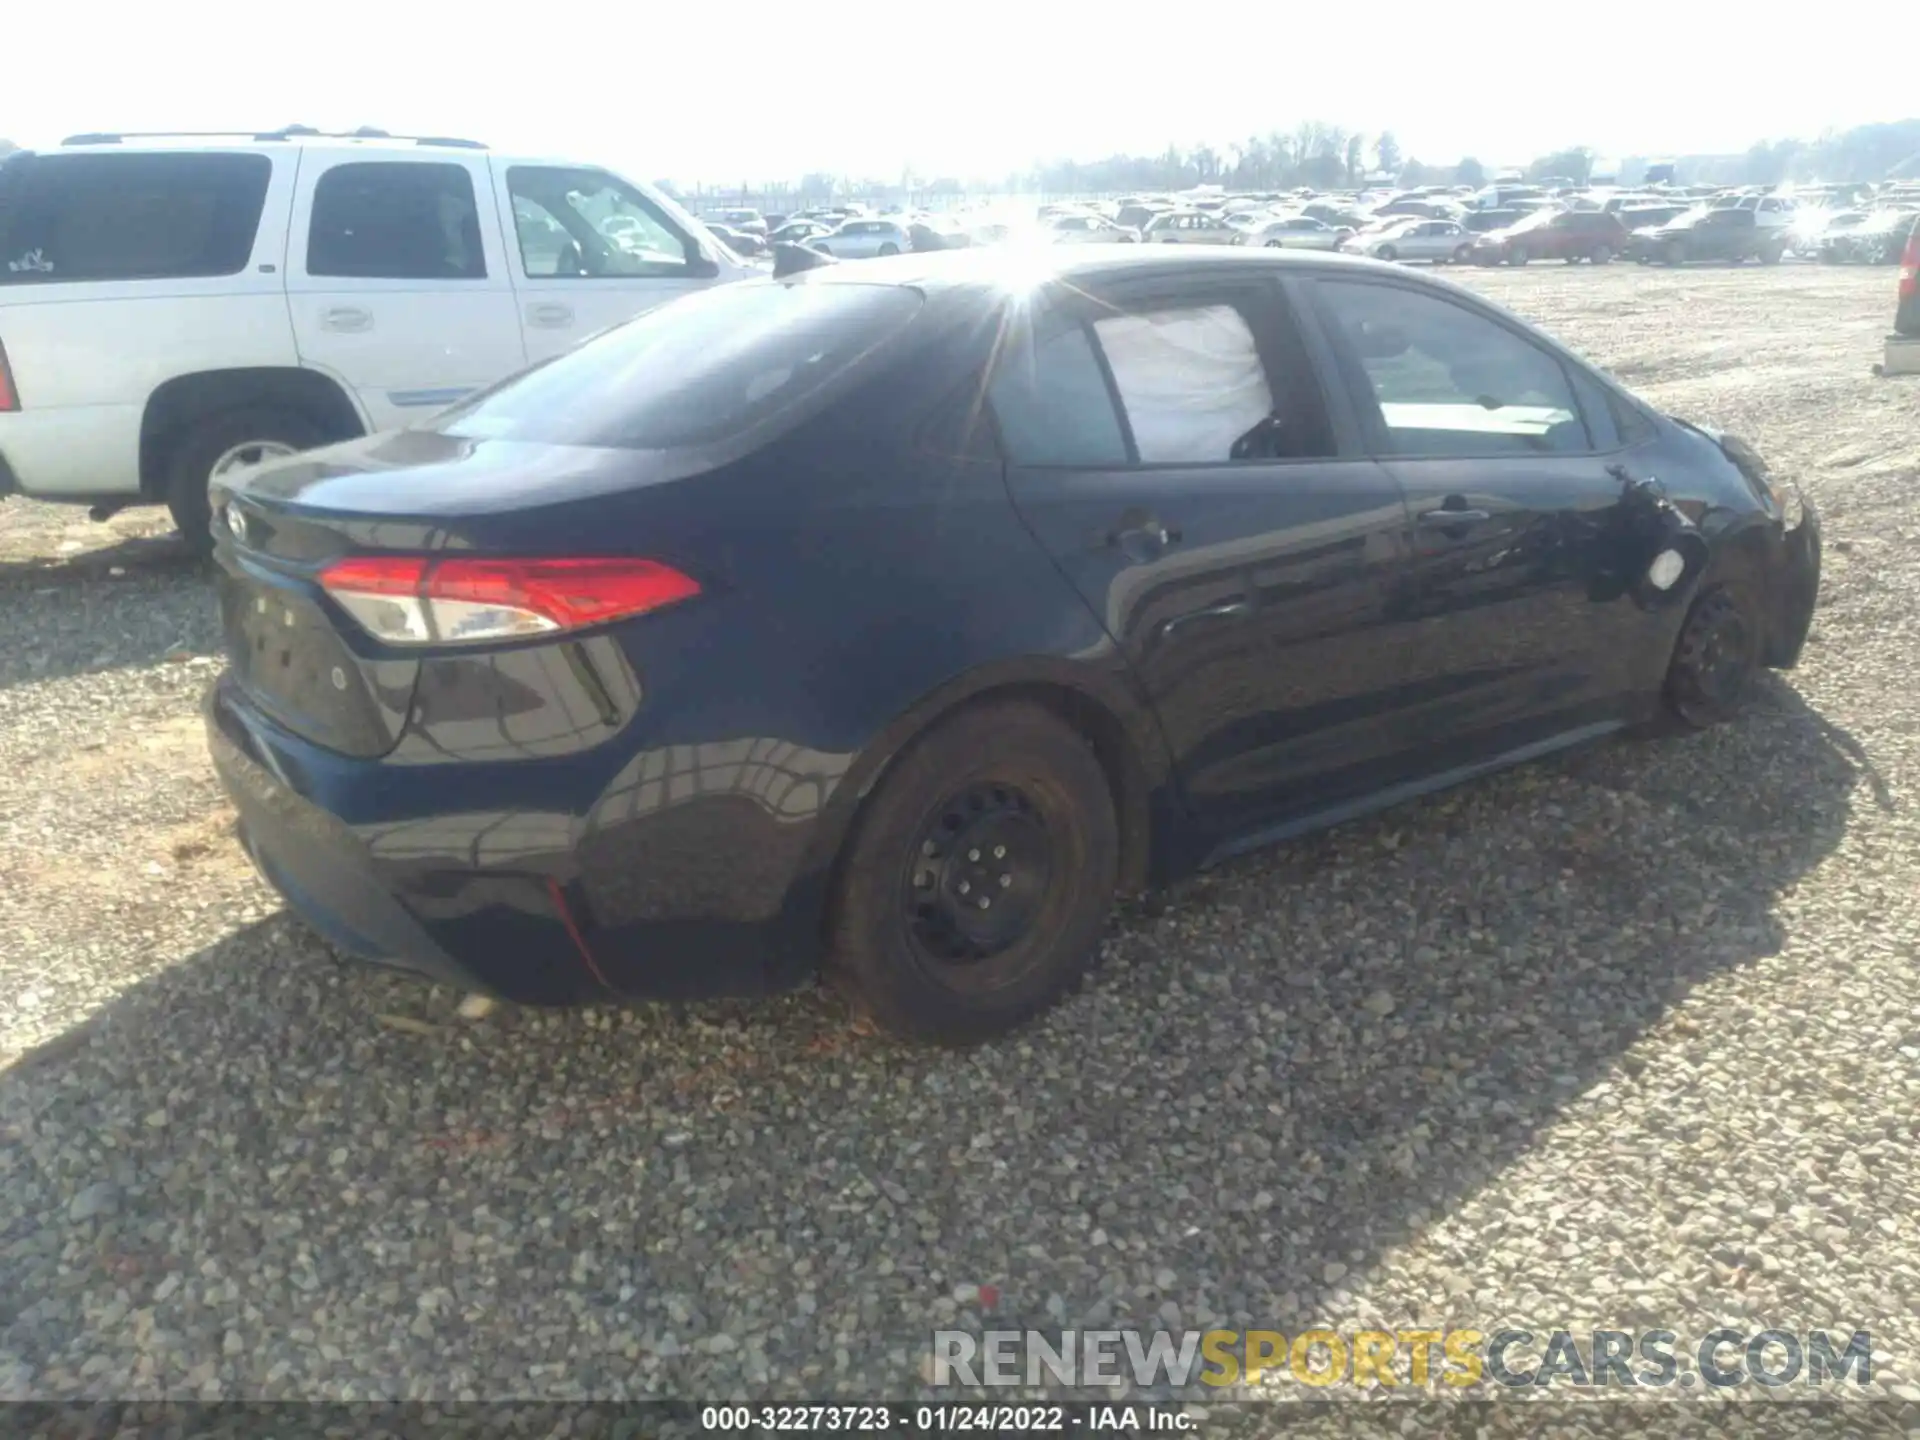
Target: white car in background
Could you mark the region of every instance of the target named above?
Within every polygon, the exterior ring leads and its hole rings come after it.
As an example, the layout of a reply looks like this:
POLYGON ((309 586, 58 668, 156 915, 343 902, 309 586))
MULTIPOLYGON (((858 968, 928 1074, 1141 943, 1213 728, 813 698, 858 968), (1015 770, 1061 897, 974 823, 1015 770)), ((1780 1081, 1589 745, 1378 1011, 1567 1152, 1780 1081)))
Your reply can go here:
POLYGON ((1293 248, 1328 250, 1340 248, 1341 240, 1353 233, 1350 229, 1330 225, 1309 216, 1296 215, 1263 218, 1247 228, 1245 244, 1274 248, 1293 248))
POLYGON ((1415 219, 1370 240, 1364 247, 1364 253, 1379 259, 1390 261, 1424 260, 1436 264, 1465 262, 1471 254, 1475 237, 1458 222, 1441 219, 1415 219))
POLYGON ((466 140, 394 137, 372 130, 332 136, 292 126, 283 131, 223 136, 84 135, 48 152, 17 151, 0 162, 0 492, 90 505, 98 517, 133 504, 166 503, 190 545, 209 546, 208 483, 216 475, 325 443, 412 424, 603 329, 686 292, 759 273, 716 243, 701 223, 656 189, 588 163, 503 155, 466 140))
POLYGON ((1242 230, 1217 211, 1190 209, 1170 212, 1157 216, 1145 227, 1143 238, 1147 243, 1175 244, 1233 245, 1241 242, 1242 230))
POLYGON ((1056 244, 1136 243, 1140 237, 1136 232, 1103 216, 1092 214, 1068 214, 1056 216, 1046 222, 1042 232, 1049 241, 1056 244))
POLYGON ((845 221, 829 233, 805 242, 809 247, 838 259, 852 259, 901 254, 912 249, 911 237, 903 224, 888 219, 854 218, 845 221))

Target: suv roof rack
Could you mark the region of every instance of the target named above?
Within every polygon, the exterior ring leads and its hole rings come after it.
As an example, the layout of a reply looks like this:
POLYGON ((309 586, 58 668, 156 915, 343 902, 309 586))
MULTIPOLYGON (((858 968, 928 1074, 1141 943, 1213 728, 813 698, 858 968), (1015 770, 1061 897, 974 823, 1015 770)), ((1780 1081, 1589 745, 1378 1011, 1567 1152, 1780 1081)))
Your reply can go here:
POLYGON ((365 126, 349 132, 323 132, 312 127, 295 124, 271 131, 199 131, 99 132, 76 134, 63 139, 62 146, 104 145, 144 139, 249 139, 256 142, 279 141, 301 138, 354 140, 375 139, 408 142, 421 146, 483 150, 488 148, 484 143, 462 138, 443 136, 396 136, 375 127, 365 126))

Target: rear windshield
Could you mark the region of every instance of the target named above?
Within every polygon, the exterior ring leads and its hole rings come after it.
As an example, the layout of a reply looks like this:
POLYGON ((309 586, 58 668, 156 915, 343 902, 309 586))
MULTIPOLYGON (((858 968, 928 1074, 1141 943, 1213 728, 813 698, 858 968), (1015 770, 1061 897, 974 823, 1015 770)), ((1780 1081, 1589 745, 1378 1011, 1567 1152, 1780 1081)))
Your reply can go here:
POLYGON ((444 415, 434 428, 454 436, 594 447, 664 449, 701 445, 784 420, 797 421, 799 408, 906 326, 922 305, 921 294, 910 288, 849 283, 744 281, 710 288, 643 314, 572 351, 476 397, 444 415))
POLYGON ((239 273, 249 261, 271 173, 271 161, 259 154, 174 153, 34 155, 7 166, 0 184, 0 285, 214 277, 239 273))

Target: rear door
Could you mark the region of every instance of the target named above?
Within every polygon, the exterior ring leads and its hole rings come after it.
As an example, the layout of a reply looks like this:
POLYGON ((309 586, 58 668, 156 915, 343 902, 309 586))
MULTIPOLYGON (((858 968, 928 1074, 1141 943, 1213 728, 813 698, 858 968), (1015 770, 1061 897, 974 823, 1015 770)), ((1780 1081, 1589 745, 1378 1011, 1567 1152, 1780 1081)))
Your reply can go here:
POLYGON ((498 224, 494 223, 485 157, 456 151, 386 152, 370 150, 340 154, 302 151, 286 265, 288 299, 301 364, 334 375, 353 390, 376 429, 402 428, 523 367, 526 362, 498 224))
POLYGON ((1379 787, 1395 769, 1393 716, 1404 657, 1385 628, 1388 599, 1402 567, 1406 514, 1398 486, 1379 464, 1359 454, 1349 411, 1328 399, 1309 356, 1318 337, 1294 324, 1284 288, 1268 276, 1236 278, 1213 273, 1145 284, 1093 286, 1035 318, 1006 345, 991 391, 1014 501, 1030 528, 1124 652, 1159 713, 1190 805, 1219 834, 1239 833, 1379 787))
POLYGON ((603 169, 519 163, 495 159, 492 180, 512 238, 512 280, 527 359, 535 364, 643 311, 714 282, 722 272, 691 229, 631 183, 603 169))
POLYGON ((1619 555, 1614 522, 1623 484, 1616 468, 1634 474, 1634 458, 1601 386, 1501 316, 1434 289, 1359 277, 1315 281, 1320 314, 1339 355, 1368 444, 1406 492, 1413 525, 1413 557, 1395 609, 1406 639, 1410 703, 1402 718, 1432 751, 1430 769, 1439 770, 1618 720, 1631 709, 1645 648, 1659 634, 1659 618, 1638 608, 1614 582, 1619 555))

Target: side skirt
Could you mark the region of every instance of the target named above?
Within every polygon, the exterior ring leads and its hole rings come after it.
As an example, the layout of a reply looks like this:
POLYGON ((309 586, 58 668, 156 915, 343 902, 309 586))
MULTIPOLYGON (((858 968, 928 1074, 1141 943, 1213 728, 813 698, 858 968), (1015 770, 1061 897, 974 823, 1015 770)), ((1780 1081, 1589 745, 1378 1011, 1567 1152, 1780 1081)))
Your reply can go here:
POLYGON ((1607 720, 1582 726, 1488 758, 1383 789, 1372 794, 1291 819, 1221 843, 1207 854, 1197 868, 1204 871, 1238 855, 1372 814, 1425 795, 1448 789, 1479 777, 1518 766, 1554 753, 1582 745, 1628 728, 1622 720, 1607 720))

